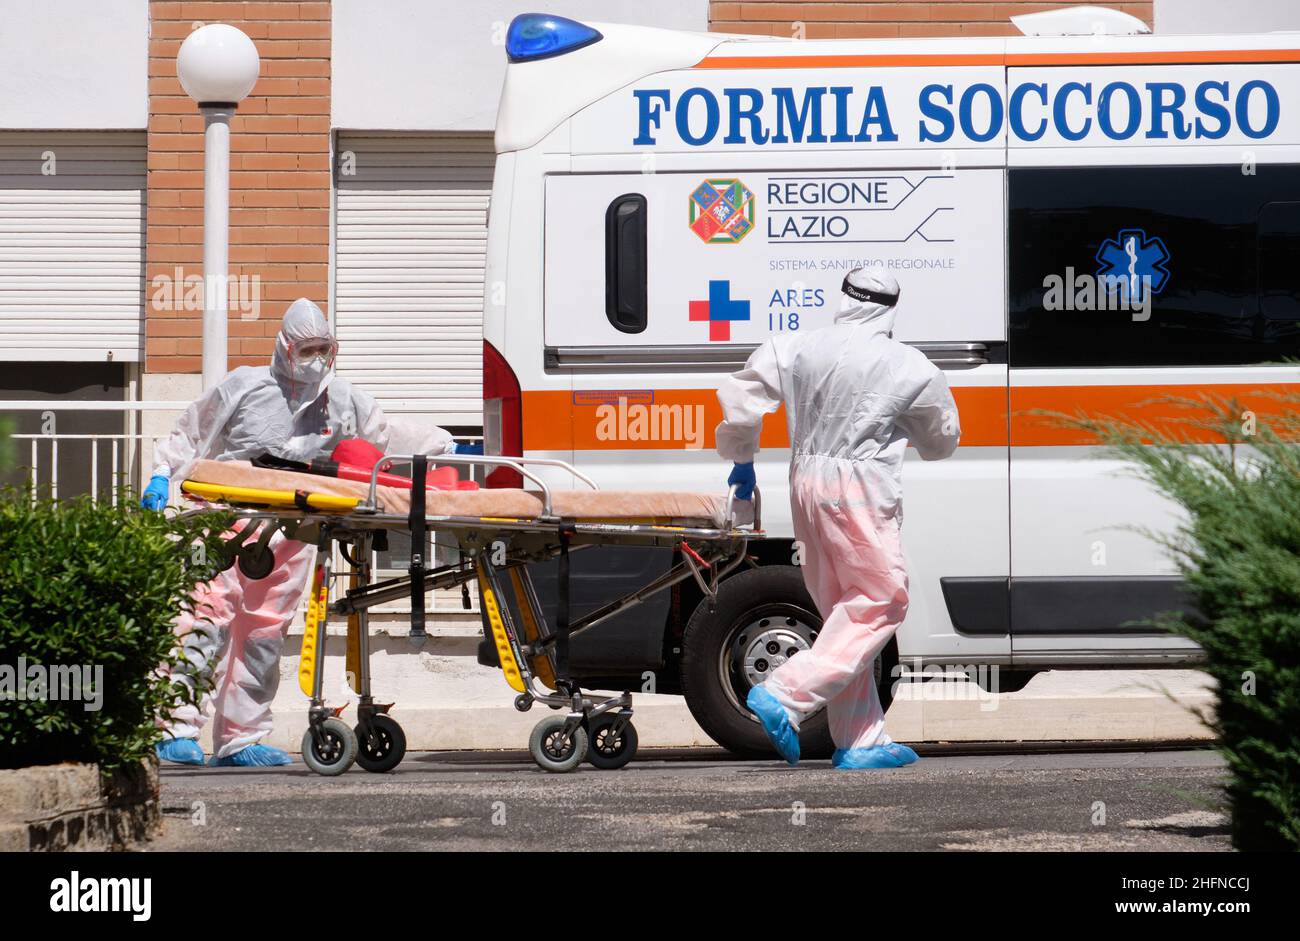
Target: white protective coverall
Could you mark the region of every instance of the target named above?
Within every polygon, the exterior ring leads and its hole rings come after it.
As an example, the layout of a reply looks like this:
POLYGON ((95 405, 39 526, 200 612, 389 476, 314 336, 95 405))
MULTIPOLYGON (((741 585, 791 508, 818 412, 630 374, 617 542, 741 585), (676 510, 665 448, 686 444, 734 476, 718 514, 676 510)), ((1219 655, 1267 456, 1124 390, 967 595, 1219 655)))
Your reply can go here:
MULTIPOLYGON (((901 465, 909 442, 926 461, 947 458, 956 449, 960 433, 956 406, 943 373, 918 350, 891 338, 895 307, 844 295, 835 323, 823 328, 771 337, 755 350, 744 368, 726 379, 718 392, 725 416, 716 433, 718 454, 737 463, 751 462, 757 449, 762 418, 784 403, 793 453, 789 476, 794 535, 802 545, 804 582, 825 622, 811 649, 799 652, 771 673, 764 686, 784 706, 792 726, 824 705, 836 748, 861 749, 890 743, 873 675, 874 661, 907 613, 908 582, 901 542, 901 465)), ((898 284, 887 273, 858 270, 845 281, 862 292, 898 298, 898 284)))
MULTIPOLYGON (((305 298, 295 301, 284 315, 270 367, 238 367, 186 409, 172 435, 156 447, 156 474, 182 480, 198 459, 247 460, 264 453, 301 462, 330 452, 344 438, 363 438, 387 453, 447 454, 455 448, 451 435, 440 427, 405 425, 386 417, 373 397, 333 374, 327 363, 296 364, 291 353, 293 346, 333 340, 327 320, 315 304, 305 298)), ((195 675, 212 676, 213 685, 198 708, 186 705, 175 712, 167 733, 174 738, 197 738, 209 703, 215 704, 213 736, 216 758, 224 758, 264 738, 272 728, 270 705, 279 683, 279 662, 284 640, 308 581, 316 547, 277 535, 269 543, 276 564, 264 580, 247 579, 236 564, 194 593, 194 611, 181 614, 175 626, 195 675)), ((177 678, 193 684, 191 675, 177 678)))

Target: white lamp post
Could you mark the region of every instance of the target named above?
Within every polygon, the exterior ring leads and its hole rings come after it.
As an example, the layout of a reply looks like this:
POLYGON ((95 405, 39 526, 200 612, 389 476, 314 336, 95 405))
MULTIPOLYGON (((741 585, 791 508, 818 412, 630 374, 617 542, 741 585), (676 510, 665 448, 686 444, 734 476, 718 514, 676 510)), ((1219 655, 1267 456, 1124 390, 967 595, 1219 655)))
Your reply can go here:
POLYGON ((227 372, 227 348, 230 120, 240 102, 248 95, 259 77, 260 60, 255 46, 247 34, 228 24, 210 24, 193 31, 182 44, 177 57, 177 74, 185 92, 197 102, 205 120, 204 202, 204 294, 202 378, 204 392, 215 386, 227 372))

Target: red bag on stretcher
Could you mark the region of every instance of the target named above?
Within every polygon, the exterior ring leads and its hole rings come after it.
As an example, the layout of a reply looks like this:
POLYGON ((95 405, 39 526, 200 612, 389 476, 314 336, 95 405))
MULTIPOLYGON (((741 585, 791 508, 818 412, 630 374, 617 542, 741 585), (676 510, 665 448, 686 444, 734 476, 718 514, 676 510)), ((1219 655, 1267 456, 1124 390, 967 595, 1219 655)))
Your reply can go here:
MULTIPOLYGON (((299 472, 369 483, 374 466, 383 455, 375 446, 361 439, 346 439, 337 446, 329 458, 315 458, 308 462, 298 462, 266 454, 253 458, 251 462, 254 466, 299 472)), ((460 480, 457 466, 429 467, 426 479, 426 490, 479 490, 477 482, 460 480)), ((376 479, 380 485, 410 490, 412 483, 410 478, 380 470, 376 479)))

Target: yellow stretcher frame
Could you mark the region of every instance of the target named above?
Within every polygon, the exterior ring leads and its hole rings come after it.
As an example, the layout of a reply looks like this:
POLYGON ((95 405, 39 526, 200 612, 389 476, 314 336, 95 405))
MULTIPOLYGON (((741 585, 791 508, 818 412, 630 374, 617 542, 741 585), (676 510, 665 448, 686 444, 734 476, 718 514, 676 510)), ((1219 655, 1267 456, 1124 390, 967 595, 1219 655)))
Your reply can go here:
POLYGON ((238 506, 254 506, 272 509, 286 509, 303 508, 331 512, 348 512, 356 509, 361 503, 360 498, 303 491, 262 489, 186 480, 181 483, 182 492, 210 502, 223 502, 238 506))
MULTIPOLYGON (((665 519, 562 519, 552 513, 552 495, 545 482, 522 465, 537 464, 561 467, 597 490, 596 484, 569 465, 557 460, 439 455, 437 462, 507 466, 541 486, 542 512, 535 518, 426 515, 422 521, 386 511, 376 498, 375 478, 365 499, 299 490, 252 488, 185 480, 180 489, 205 504, 182 515, 232 512, 242 532, 262 537, 239 542, 235 559, 248 578, 264 577, 256 563, 247 568, 277 529, 284 537, 316 544, 318 552, 310 587, 298 675, 300 688, 311 700, 308 731, 303 738, 303 759, 317 774, 340 775, 355 761, 370 772, 392 770, 405 752, 404 734, 370 692, 368 608, 396 598, 477 581, 487 633, 520 712, 539 702, 561 712, 539 722, 528 745, 536 762, 547 771, 570 771, 588 755, 588 733, 591 737, 591 763, 599 768, 620 768, 636 753, 631 691, 611 697, 582 691, 567 667, 568 639, 692 576, 708 598, 716 597, 718 582, 745 562, 747 541, 762 537, 759 493, 755 489, 752 526, 736 524, 734 487, 729 495, 724 523, 665 519), (681 561, 637 591, 571 621, 561 610, 554 627, 546 623, 526 565, 559 556, 564 573, 568 551, 615 545, 672 548, 681 561), (429 570, 413 561, 410 575, 373 583, 369 554, 384 530, 414 532, 420 529, 453 537, 462 553, 460 562, 429 570), (330 614, 348 616, 345 652, 348 685, 360 696, 355 730, 339 718, 343 708, 326 707, 324 691, 326 625, 330 614), (346 596, 330 604, 329 593, 336 550, 352 564, 346 596)), ((407 456, 385 455, 380 464, 421 461, 407 456)), ((413 617, 412 642, 423 642, 424 634, 413 617)))

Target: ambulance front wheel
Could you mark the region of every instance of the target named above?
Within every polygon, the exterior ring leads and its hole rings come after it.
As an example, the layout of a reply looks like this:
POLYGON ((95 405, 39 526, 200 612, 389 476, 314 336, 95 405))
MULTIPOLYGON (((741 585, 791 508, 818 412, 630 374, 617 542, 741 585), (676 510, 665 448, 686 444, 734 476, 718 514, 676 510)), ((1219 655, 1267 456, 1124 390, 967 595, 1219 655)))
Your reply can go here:
MULTIPOLYGON (((766 565, 734 574, 720 585, 714 610, 710 611, 707 601, 700 602, 688 622, 682 640, 681 689, 689 709, 698 724, 717 743, 737 755, 748 757, 770 757, 774 752, 758 721, 745 705, 750 688, 765 681, 772 671, 791 657, 813 645, 823 623, 804 584, 801 570, 796 566, 766 565)), ((825 709, 804 719, 800 734, 801 753, 807 758, 829 758, 834 750, 825 709)), ((874 665, 887 678, 897 655, 893 639, 874 665)), ((888 708, 890 681, 877 682, 882 707, 888 708)))
POLYGON ((588 754, 588 736, 586 730, 579 726, 564 741, 562 731, 566 721, 565 717, 549 717, 538 723, 530 736, 529 749, 534 761, 544 770, 555 773, 567 773, 578 767, 588 754))
POLYGON ((352 729, 336 716, 323 720, 313 734, 313 729, 309 728, 303 736, 301 748, 304 763, 313 771, 324 776, 335 776, 344 774, 357 758, 358 743, 352 729))

